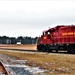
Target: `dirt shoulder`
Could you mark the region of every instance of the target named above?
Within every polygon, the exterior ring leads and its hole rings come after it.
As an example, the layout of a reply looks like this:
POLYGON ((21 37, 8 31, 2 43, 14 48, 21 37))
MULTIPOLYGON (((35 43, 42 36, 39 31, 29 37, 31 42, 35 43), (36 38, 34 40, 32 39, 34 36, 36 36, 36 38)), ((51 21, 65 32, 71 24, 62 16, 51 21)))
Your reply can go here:
POLYGON ((19 52, 10 51, 6 51, 0 50, 0 53, 6 54, 10 56, 15 57, 19 59, 28 60, 27 65, 34 66, 36 66, 37 68, 37 66, 43 69, 48 70, 45 74, 46 75, 74 75, 75 73, 75 55, 69 54, 62 54, 48 53, 41 53, 37 52, 39 53, 33 52, 35 53, 31 52, 21 52, 17 51, 19 52))
POLYGON ((36 50, 37 44, 28 44, 22 45, 24 44, 19 45, 15 44, 12 45, 8 44, 10 45, 4 44, 0 44, 0 48, 13 49, 21 49, 32 50, 36 50))

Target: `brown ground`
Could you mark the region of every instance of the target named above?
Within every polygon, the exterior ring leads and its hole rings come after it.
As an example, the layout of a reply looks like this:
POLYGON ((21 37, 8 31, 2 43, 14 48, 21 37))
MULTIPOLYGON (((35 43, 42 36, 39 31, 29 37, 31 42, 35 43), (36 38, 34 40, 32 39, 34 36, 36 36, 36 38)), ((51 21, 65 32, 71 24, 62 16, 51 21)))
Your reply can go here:
POLYGON ((11 49, 21 49, 32 50, 36 50, 36 45, 38 44, 34 44, 30 45, 0 45, 0 48, 4 48, 11 49))
MULTIPOLYGON (((62 54, 48 53, 43 53, 35 52, 37 53, 33 52, 35 53, 28 52, 30 53, 24 52, 25 53, 17 52, 13 52, 5 51, 1 50, 0 53, 6 54, 12 56, 16 57, 20 59, 28 60, 27 64, 31 66, 39 66, 39 67, 47 70, 49 71, 44 74, 47 75, 75 75, 75 55, 69 54, 62 54)), ((34 44, 34 46, 32 45, 28 45, 30 46, 26 45, 27 46, 22 45, 23 46, 19 45, 21 46, 14 46, 11 48, 21 48, 19 47, 23 48, 21 47, 25 48, 25 46, 27 50, 27 48, 30 49, 32 48, 33 50, 33 47, 35 51, 36 47, 34 44)), ((42 73, 41 75, 43 75, 42 73)))

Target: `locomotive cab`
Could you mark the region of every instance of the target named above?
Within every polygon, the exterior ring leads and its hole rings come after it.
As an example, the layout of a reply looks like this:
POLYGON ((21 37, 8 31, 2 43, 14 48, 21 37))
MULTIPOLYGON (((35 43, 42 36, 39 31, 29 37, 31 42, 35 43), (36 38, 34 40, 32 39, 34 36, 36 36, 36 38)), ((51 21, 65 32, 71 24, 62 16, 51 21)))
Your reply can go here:
POLYGON ((41 35, 39 43, 37 47, 38 51, 49 52, 51 52, 50 48, 50 44, 52 44, 52 42, 50 30, 46 30, 48 31, 43 31, 43 34, 41 35))
POLYGON ((41 35, 40 42, 38 43, 43 44, 48 44, 52 43, 51 34, 49 30, 48 31, 44 31, 42 37, 41 35))

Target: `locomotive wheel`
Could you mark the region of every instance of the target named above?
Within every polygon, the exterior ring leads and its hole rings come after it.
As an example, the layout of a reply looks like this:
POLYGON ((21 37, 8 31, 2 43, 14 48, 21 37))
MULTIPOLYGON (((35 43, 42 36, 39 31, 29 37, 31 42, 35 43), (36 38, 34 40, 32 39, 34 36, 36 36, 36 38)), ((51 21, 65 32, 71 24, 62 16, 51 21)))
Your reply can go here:
POLYGON ((73 48, 71 48, 70 52, 73 54, 75 54, 75 49, 73 48))
POLYGON ((42 51, 45 52, 45 48, 42 48, 42 51))
POLYGON ((75 54, 75 49, 71 49, 66 52, 70 53, 75 54))
POLYGON ((37 48, 38 51, 41 52, 45 52, 45 47, 42 45, 38 45, 37 48))
POLYGON ((58 50, 56 48, 56 53, 58 53, 58 50))
POLYGON ((42 52, 42 48, 40 46, 38 50, 40 52, 42 52))
POLYGON ((47 49, 45 45, 42 45, 41 50, 43 52, 47 52, 47 49))
POLYGON ((71 53, 74 54, 75 54, 75 49, 71 49, 71 53))
POLYGON ((37 49, 40 53, 41 52, 41 48, 39 44, 37 47, 37 49))
POLYGON ((66 52, 70 53, 75 54, 75 46, 74 48, 75 45, 71 45, 68 47, 68 51, 66 52))
POLYGON ((38 49, 39 52, 42 50, 38 49))
POLYGON ((49 53, 53 51, 51 50, 50 48, 48 51, 49 53))
POLYGON ((67 53, 71 54, 69 53, 71 53, 69 49, 68 48, 67 53))

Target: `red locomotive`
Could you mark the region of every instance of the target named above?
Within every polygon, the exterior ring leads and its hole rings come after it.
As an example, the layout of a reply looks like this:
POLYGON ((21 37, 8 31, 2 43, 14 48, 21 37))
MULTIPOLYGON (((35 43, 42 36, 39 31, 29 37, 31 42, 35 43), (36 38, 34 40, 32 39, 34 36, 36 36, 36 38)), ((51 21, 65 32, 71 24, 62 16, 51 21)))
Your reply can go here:
POLYGON ((40 38, 39 42, 37 46, 37 50, 39 51, 48 52, 52 52, 52 50, 56 50, 57 53, 59 49, 60 50, 67 50, 68 53, 75 53, 75 25, 70 25, 66 26, 62 25, 61 26, 57 26, 53 28, 49 28, 48 30, 44 31, 43 32, 43 33, 40 38))

